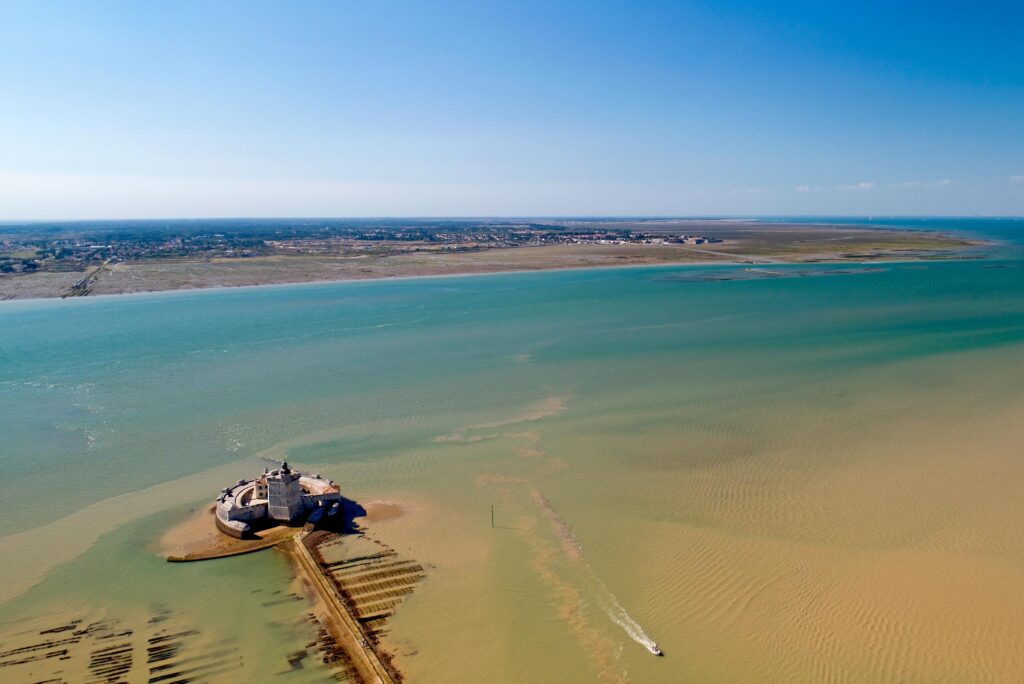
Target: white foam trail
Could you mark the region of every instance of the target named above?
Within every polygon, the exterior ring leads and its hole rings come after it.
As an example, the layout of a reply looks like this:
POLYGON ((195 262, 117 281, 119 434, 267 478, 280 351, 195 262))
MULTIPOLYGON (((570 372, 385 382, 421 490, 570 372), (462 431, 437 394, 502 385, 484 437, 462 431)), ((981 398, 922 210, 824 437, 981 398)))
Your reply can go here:
POLYGON ((624 630, 631 639, 649 650, 656 646, 656 642, 645 632, 641 625, 632 618, 614 595, 594 572, 582 553, 582 548, 568 524, 561 518, 547 499, 539 491, 533 490, 533 497, 550 521, 557 535, 563 544, 563 550, 569 558, 585 568, 593 585, 598 604, 610 619, 624 630))
POLYGON ((599 578, 593 576, 595 583, 599 588, 598 594, 598 603, 612 621, 621 627, 631 639, 649 649, 656 646, 656 642, 645 632, 641 625, 632 618, 614 595, 599 578))

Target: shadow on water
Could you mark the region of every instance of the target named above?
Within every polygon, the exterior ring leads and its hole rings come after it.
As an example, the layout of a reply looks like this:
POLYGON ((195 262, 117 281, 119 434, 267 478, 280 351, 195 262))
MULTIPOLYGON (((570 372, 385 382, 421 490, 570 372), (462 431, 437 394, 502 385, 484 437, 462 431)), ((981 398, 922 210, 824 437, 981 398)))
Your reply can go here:
POLYGON ((335 515, 324 515, 317 525, 317 529, 344 534, 360 533, 362 531, 355 522, 356 518, 367 516, 366 510, 360 503, 342 496, 339 501, 339 509, 335 515))

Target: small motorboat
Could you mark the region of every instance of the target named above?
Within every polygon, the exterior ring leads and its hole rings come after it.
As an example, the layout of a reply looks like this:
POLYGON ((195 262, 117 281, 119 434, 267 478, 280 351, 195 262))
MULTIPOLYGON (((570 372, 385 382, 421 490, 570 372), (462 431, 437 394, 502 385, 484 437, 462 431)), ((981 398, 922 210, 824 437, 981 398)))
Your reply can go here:
POLYGON ((659 647, 654 643, 650 643, 652 644, 647 645, 648 650, 653 654, 657 656, 661 656, 664 654, 659 647))

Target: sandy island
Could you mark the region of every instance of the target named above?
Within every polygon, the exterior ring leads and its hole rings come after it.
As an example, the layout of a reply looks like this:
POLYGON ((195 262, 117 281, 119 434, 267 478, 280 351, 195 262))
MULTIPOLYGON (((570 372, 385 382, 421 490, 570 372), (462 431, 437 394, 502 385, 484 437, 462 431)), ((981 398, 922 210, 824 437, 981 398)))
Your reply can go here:
POLYGON ((237 539, 228 536, 216 528, 214 517, 214 505, 204 507, 190 515, 186 520, 167 531, 158 542, 158 553, 169 561, 176 562, 214 559, 258 551, 275 546, 293 537, 301 528, 285 526, 277 526, 257 531, 254 539, 237 539))

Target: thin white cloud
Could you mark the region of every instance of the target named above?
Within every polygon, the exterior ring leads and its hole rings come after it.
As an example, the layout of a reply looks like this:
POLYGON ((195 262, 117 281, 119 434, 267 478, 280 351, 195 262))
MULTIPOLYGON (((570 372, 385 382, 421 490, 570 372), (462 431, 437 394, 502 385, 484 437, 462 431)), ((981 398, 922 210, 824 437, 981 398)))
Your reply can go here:
POLYGON ((838 189, 842 190, 855 191, 863 191, 870 190, 876 187, 876 182, 864 182, 856 183, 857 184, 839 186, 838 189))
POLYGON ((942 180, 930 181, 914 180, 890 185, 891 188, 900 189, 928 189, 946 187, 953 185, 953 181, 949 179, 940 179, 942 180))
POLYGON ((1024 175, 1014 175, 1009 177, 1009 181, 1014 184, 1024 185, 1024 175))
POLYGON ((807 185, 801 185, 796 188, 796 191, 802 193, 807 193, 812 191, 811 187, 807 185))

